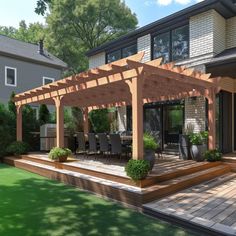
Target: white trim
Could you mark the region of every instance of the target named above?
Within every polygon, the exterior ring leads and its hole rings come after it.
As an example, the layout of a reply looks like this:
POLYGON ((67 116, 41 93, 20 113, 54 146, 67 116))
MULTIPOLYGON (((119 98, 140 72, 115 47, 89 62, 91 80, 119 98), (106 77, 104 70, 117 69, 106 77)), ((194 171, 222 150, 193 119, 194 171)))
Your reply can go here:
POLYGON ((17 87, 17 68, 9 67, 10 66, 5 66, 5 86, 17 87), (11 69, 14 70, 15 78, 15 83, 13 84, 8 84, 7 81, 7 69, 11 69))
POLYGON ((51 83, 55 81, 55 78, 47 77, 43 76, 43 85, 45 85, 45 80, 51 80, 52 82, 51 83))

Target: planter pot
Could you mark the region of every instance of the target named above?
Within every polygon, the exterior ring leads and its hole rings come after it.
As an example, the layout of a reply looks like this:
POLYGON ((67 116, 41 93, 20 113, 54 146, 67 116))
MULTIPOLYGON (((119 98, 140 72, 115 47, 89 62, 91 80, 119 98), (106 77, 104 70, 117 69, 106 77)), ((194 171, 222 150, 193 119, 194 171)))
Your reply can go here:
POLYGON ((207 145, 203 144, 201 145, 192 145, 190 150, 191 154, 193 160, 198 161, 196 162, 204 161, 204 155, 207 150, 207 145))
POLYGON ((180 134, 179 137, 179 158, 184 160, 188 160, 191 159, 191 155, 190 150, 191 145, 190 142, 189 137, 188 135, 184 135, 180 134))
POLYGON ((155 163, 155 151, 153 150, 145 150, 144 153, 144 159, 148 161, 150 165, 150 172, 153 168, 155 163))

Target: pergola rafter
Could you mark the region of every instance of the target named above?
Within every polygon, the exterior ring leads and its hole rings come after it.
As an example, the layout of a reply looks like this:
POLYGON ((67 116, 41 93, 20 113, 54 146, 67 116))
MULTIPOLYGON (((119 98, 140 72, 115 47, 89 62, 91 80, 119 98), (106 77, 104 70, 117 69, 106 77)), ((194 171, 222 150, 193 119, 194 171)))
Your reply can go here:
MULTIPOLYGON (((143 154, 143 143, 142 139, 143 133, 143 104, 153 102, 168 100, 184 99, 188 97, 203 96, 208 97, 209 109, 209 144, 210 148, 214 148, 215 132, 215 119, 213 118, 215 114, 214 104, 215 98, 215 93, 219 90, 220 78, 210 78, 210 74, 206 74, 181 66, 177 66, 173 63, 161 65, 161 59, 157 59, 146 63, 141 63, 144 53, 142 52, 133 56, 110 63, 69 77, 28 91, 15 96, 15 102, 18 108, 17 117, 17 125, 21 125, 21 107, 26 104, 33 103, 56 105, 57 115, 57 146, 64 146, 63 135, 63 106, 74 106, 82 108, 84 115, 84 131, 88 131, 88 113, 90 110, 117 106, 132 105, 133 129, 133 158, 142 158, 143 154)), ((17 130, 17 139, 22 140, 22 131, 19 127, 17 130)))

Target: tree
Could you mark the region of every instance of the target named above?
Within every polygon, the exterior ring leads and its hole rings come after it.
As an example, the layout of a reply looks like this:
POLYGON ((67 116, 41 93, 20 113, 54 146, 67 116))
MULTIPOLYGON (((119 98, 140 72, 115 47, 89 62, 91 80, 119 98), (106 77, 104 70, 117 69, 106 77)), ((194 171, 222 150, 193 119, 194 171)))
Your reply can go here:
POLYGON ((15 93, 16 92, 12 92, 10 98, 8 102, 8 108, 9 112, 13 114, 14 118, 16 115, 16 106, 14 101, 15 93))
POLYGON ((42 125, 50 122, 50 113, 46 105, 45 104, 41 104, 43 105, 40 105, 39 110, 39 124, 42 125))
POLYGON ((0 26, 0 34, 6 35, 6 36, 20 40, 26 42, 31 43, 35 43, 36 45, 40 39, 44 39, 47 32, 46 33, 47 29, 43 24, 37 23, 32 23, 27 26, 27 25, 23 19, 19 24, 19 28, 17 29, 13 27, 10 27, 0 26))
POLYGON ((78 43, 82 43, 85 47, 86 50, 91 49, 127 33, 127 32, 136 28, 138 22, 135 14, 133 14, 123 1, 119 0, 54 0, 49 6, 50 10, 50 14, 48 15, 47 20, 51 32, 56 33, 60 28, 68 33, 68 36, 72 38, 76 38, 78 43))
POLYGON ((93 131, 97 133, 105 132, 109 132, 110 130, 110 123, 108 115, 108 109, 101 109, 99 110, 92 110, 89 114, 90 121, 92 125, 93 131))
POLYGON ((44 16, 47 9, 47 5, 52 2, 50 1, 52 0, 38 0, 37 3, 37 7, 36 5, 35 11, 36 13, 43 16, 43 14, 44 16))

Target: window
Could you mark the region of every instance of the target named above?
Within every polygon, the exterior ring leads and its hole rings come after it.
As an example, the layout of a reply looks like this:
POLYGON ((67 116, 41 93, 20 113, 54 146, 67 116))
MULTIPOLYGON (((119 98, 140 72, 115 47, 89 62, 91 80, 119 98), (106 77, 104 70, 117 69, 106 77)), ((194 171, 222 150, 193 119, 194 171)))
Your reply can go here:
POLYGON ((120 59, 128 57, 137 53, 137 45, 136 43, 131 45, 120 49, 109 53, 107 53, 106 58, 107 63, 110 63, 120 59))
POLYGON ((172 60, 175 61, 188 58, 189 54, 189 28, 188 26, 184 26, 176 29, 172 31, 172 60))
POLYGON ((158 58, 163 57, 163 63, 166 63, 170 61, 170 33, 168 32, 163 34, 162 34, 155 37, 154 36, 153 53, 153 57, 154 59, 158 58))
POLYGON ((43 78, 43 85, 44 85, 54 82, 55 79, 54 78, 44 77, 43 78))
POLYGON ((112 52, 108 54, 107 55, 107 63, 110 63, 117 60, 121 59, 121 51, 119 50, 112 52))
POLYGON ((5 85, 8 86, 12 86, 16 87, 17 85, 17 70, 16 68, 8 67, 6 65, 5 70, 5 85))
POLYGON ((122 58, 124 58, 128 57, 137 53, 137 45, 135 44, 133 45, 132 45, 122 49, 122 58))
POLYGON ((187 24, 186 26, 180 27, 173 30, 153 37, 153 59, 163 57, 163 63, 167 63, 171 61, 175 61, 185 59, 189 57, 189 27, 187 24))

